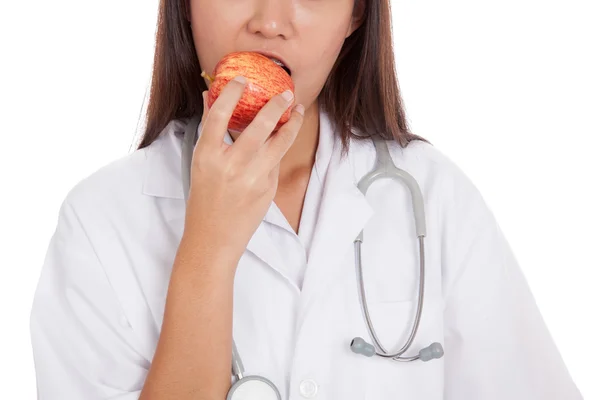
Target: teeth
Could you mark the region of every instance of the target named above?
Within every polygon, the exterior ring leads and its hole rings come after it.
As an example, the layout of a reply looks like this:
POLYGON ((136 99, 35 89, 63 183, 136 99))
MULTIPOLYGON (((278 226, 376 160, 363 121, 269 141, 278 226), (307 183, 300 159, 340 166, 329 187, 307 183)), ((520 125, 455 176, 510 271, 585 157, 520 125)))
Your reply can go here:
POLYGON ((272 61, 281 67, 289 74, 290 74, 290 70, 285 66, 285 64, 279 60, 275 58, 270 58, 272 61))
POLYGON ((285 65, 279 60, 274 58, 271 58, 271 60, 278 64, 278 65, 283 66, 285 65))

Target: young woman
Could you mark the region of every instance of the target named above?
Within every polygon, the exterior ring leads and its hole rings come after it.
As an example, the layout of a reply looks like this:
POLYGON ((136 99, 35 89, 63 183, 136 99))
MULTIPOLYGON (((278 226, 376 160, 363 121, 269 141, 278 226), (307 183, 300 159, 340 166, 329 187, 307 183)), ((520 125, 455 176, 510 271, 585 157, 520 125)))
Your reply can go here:
POLYGON ((499 226, 476 187, 448 157, 408 129, 395 76, 388 0, 161 0, 152 87, 144 137, 137 151, 97 171, 72 189, 62 205, 35 296, 31 320, 39 399, 318 399, 537 400, 581 398, 544 323, 517 262, 499 226), (282 61, 291 74, 296 92, 273 96, 243 132, 227 132, 228 122, 248 83, 244 76, 230 81, 209 110, 204 99, 210 82, 204 78, 225 54, 252 50, 282 61), (376 180, 365 193, 359 181, 384 159, 388 149, 395 166, 414 178, 423 200, 395 179, 376 180), (195 133, 189 192, 182 185, 184 142, 195 133), (295 105, 291 118, 275 135, 271 132, 289 105, 295 105), (424 210, 425 220, 412 214, 424 210), (198 129, 192 122, 201 116, 198 129))

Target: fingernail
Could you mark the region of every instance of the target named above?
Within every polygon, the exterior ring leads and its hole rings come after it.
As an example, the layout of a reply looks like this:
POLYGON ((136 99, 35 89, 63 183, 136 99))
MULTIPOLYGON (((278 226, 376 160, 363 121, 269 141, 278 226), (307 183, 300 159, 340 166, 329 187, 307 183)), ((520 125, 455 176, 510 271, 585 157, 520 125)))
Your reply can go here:
POLYGON ((303 105, 299 104, 295 106, 294 110, 300 114, 300 115, 304 115, 305 109, 303 105))
POLYGON ((288 102, 292 100, 294 96, 291 90, 287 90, 281 94, 281 97, 288 102))
POLYGON ((234 80, 240 83, 245 84, 247 80, 246 79, 245 77, 241 76, 237 76, 232 80, 234 80))

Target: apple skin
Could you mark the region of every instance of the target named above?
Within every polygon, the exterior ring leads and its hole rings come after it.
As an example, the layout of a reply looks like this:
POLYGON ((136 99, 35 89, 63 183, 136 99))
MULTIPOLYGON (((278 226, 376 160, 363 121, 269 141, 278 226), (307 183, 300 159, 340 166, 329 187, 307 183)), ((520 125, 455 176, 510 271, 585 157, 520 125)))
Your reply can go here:
MULTIPOLYGON (((244 76, 247 80, 244 92, 233 113, 228 125, 228 129, 241 132, 250 124, 261 108, 273 97, 289 89, 294 92, 294 84, 287 72, 269 58, 256 52, 234 52, 226 55, 217 63, 212 76, 208 78, 212 81, 208 93, 208 108, 210 109, 226 84, 238 75, 244 76)), ((282 115, 273 132, 275 132, 290 119, 293 101, 288 108, 282 115)))

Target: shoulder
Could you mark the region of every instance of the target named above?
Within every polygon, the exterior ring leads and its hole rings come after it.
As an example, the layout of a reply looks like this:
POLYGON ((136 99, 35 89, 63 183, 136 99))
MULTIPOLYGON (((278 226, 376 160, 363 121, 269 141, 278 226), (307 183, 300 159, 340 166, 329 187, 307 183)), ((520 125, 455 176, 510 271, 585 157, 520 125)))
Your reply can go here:
POLYGON ((150 147, 138 150, 100 167, 95 171, 78 182, 71 188, 66 197, 67 201, 73 204, 96 203, 104 201, 108 198, 124 195, 128 193, 135 193, 136 187, 139 183, 143 175, 143 170, 148 151, 150 147))
POLYGON ((155 180, 165 178, 165 173, 177 174, 180 160, 180 132, 183 122, 179 120, 173 120, 164 129, 156 140, 148 146, 134 151, 102 166, 75 184, 67 193, 63 203, 70 205, 74 210, 91 215, 126 214, 137 209, 152 198, 152 190, 156 187, 160 187, 162 183, 155 180), (164 173, 155 178, 156 171, 164 173))

